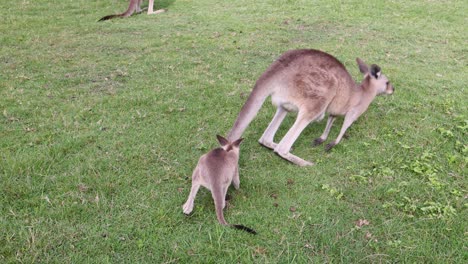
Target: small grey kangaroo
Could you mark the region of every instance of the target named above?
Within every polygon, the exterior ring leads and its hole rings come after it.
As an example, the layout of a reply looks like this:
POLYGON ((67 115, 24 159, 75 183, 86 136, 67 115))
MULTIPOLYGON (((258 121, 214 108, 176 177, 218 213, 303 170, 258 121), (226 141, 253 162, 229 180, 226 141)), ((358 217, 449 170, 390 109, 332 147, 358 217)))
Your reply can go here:
POLYGON ((226 204, 225 199, 228 188, 232 182, 236 190, 239 189, 240 184, 238 164, 239 154, 239 146, 243 139, 241 138, 231 142, 221 136, 217 135, 217 138, 221 146, 220 148, 216 148, 201 156, 196 167, 193 172, 192 177, 192 185, 190 193, 186 202, 183 206, 183 212, 188 215, 192 212, 194 205, 194 200, 200 186, 203 186, 211 191, 214 202, 217 218, 220 224, 229 226, 246 231, 252 234, 256 234, 256 231, 242 225, 236 225, 228 224, 224 217, 223 210, 226 204))
POLYGON ((343 64, 334 57, 322 51, 309 49, 287 51, 283 54, 260 76, 246 102, 242 108, 227 138, 229 140, 241 137, 247 127, 257 114, 266 98, 271 95, 273 105, 278 108, 272 120, 259 140, 260 144, 271 149, 281 157, 301 167, 314 164, 290 153, 290 149, 296 140, 309 123, 320 120, 328 113, 328 119, 325 130, 321 136, 314 140, 314 145, 319 145, 326 140, 336 116, 345 116, 344 121, 340 132, 337 138, 326 146, 327 151, 339 143, 350 125, 362 115, 376 96, 382 94, 392 94, 395 90, 385 75, 381 73, 380 67, 374 64, 369 67, 360 59, 356 58, 360 71, 364 77, 360 84, 355 83, 343 64), (287 113, 293 111, 298 113, 295 122, 278 144, 273 142, 275 134, 287 113))

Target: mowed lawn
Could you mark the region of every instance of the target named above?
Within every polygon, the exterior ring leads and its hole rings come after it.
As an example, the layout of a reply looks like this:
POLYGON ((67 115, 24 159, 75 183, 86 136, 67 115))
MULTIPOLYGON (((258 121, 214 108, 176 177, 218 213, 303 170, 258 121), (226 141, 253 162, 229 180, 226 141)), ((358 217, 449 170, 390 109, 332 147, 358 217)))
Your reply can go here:
MULTIPOLYGON (((144 13, 124 19, 96 22, 103 16, 124 11, 129 3, 125 0, 2 1, 0 14, 0 263, 399 263, 468 263, 468 190, 466 165, 468 160, 467 19, 468 1, 429 1, 242 0, 230 1, 200 0, 155 0, 156 8, 167 8, 169 12, 149 16, 144 13), (367 111, 348 131, 349 137, 329 152, 310 144, 324 131, 325 120, 309 125, 295 143, 291 152, 316 164, 309 167, 298 167, 283 160, 257 142, 276 111, 268 99, 243 136, 240 160, 241 189, 228 191, 231 197, 225 215, 227 222, 249 226, 259 232, 256 236, 217 224, 211 193, 202 188, 197 197, 193 214, 186 217, 181 210, 190 190, 192 172, 199 157, 217 145, 215 134, 227 135, 258 77, 282 52, 299 48, 320 49, 336 56, 359 83, 362 77, 354 60, 359 57, 369 64, 377 63, 395 86, 395 94, 376 98, 367 111)), ((278 142, 293 123, 296 115, 290 114, 275 137, 278 142)), ((339 118, 332 130, 329 141, 337 136, 342 122, 339 118)))

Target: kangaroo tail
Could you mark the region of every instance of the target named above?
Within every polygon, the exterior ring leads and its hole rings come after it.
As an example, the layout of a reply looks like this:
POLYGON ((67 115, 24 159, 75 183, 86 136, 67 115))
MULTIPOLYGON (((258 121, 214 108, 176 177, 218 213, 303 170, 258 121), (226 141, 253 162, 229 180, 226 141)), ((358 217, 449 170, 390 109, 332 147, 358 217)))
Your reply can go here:
POLYGON ((212 194, 214 201, 217 218, 220 224, 224 225, 228 225, 228 224, 224 218, 223 211, 223 206, 225 202, 223 194, 221 190, 212 190, 212 194))
POLYGON ((237 229, 245 231, 251 234, 256 235, 257 233, 256 231, 248 227, 241 225, 233 224, 235 225, 230 225, 233 227, 237 229))
POLYGON ((122 16, 120 15, 122 14, 117 14, 113 15, 109 15, 105 16, 98 20, 98 22, 112 19, 118 17, 122 16))
POLYGON ((249 96, 246 102, 243 106, 228 136, 228 141, 233 141, 241 137, 243 133, 250 123, 255 117, 263 104, 266 98, 271 94, 269 90, 259 88, 263 88, 257 84, 256 85, 249 96))
POLYGON ((133 14, 137 8, 138 2, 138 0, 130 0, 129 6, 125 12, 120 14, 116 14, 110 15, 105 16, 98 20, 98 22, 107 20, 119 17, 127 17, 133 14))
POLYGON ((242 230, 255 235, 258 233, 254 230, 248 227, 241 225, 232 225, 227 223, 224 217, 223 211, 224 197, 221 191, 215 190, 212 191, 213 200, 214 198, 215 207, 217 218, 220 224, 227 226, 230 226, 237 229, 242 230))

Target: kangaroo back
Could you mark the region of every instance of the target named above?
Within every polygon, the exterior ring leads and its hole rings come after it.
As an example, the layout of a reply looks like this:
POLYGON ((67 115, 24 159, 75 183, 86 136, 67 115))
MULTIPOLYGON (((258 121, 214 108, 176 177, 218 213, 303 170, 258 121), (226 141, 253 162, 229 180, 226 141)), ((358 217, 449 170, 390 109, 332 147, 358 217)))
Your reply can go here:
POLYGON ((316 91, 309 91, 310 89, 295 91, 299 89, 305 88, 297 84, 306 83, 301 80, 295 80, 303 76, 318 86, 325 86, 320 83, 325 78, 317 78, 317 74, 308 74, 318 68, 345 68, 342 64, 332 56, 317 50, 291 50, 286 52, 273 62, 265 72, 260 76, 246 102, 242 108, 228 136, 228 140, 233 140, 241 137, 246 128, 254 118, 268 96, 284 97, 287 93, 297 93, 292 97, 299 98, 305 97, 304 101, 308 97, 317 97, 316 91))
POLYGON ((262 106, 266 98, 272 94, 275 90, 277 83, 282 81, 280 72, 284 70, 288 65, 288 61, 293 59, 290 52, 286 52, 270 65, 268 69, 263 73, 257 81, 245 104, 243 106, 229 134, 227 139, 231 141, 240 138, 247 127, 255 117, 262 106))

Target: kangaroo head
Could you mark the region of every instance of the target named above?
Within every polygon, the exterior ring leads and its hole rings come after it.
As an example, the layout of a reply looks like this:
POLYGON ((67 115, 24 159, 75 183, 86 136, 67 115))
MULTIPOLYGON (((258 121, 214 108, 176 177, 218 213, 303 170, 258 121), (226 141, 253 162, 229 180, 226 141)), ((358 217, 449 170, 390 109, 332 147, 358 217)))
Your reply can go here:
POLYGON ((217 135, 217 137, 218 141, 223 149, 228 152, 230 151, 234 151, 235 153, 239 153, 239 146, 241 143, 243 139, 243 138, 238 139, 233 142, 228 141, 227 139, 219 135, 217 135))
POLYGON ((364 76, 364 80, 363 83, 367 83, 367 86, 371 89, 375 90, 379 94, 393 94, 394 88, 386 76, 382 74, 381 69, 378 65, 373 64, 369 67, 365 62, 358 58, 356 60, 359 67, 360 71, 364 76))

